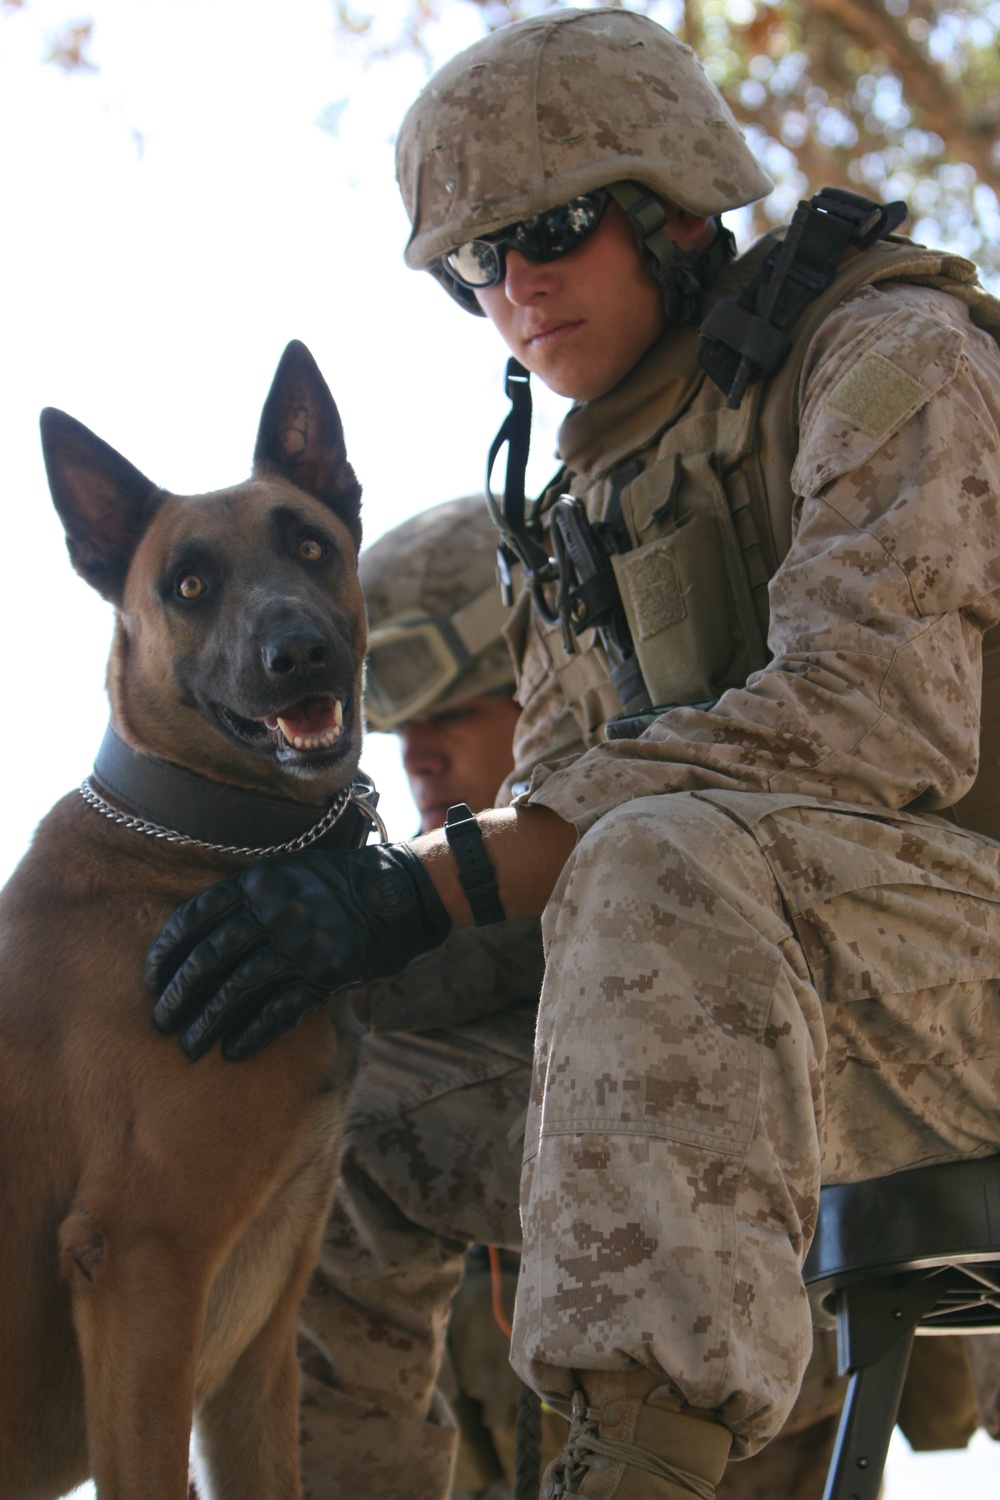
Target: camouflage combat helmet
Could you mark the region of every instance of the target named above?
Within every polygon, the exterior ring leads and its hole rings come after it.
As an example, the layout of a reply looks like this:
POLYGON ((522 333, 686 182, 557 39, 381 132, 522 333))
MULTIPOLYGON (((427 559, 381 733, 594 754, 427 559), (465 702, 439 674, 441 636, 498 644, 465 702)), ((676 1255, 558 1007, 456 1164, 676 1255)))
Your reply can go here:
POLYGON ((480 312, 474 297, 443 270, 438 257, 471 239, 486 236, 586 193, 618 183, 637 183, 695 215, 711 217, 761 198, 773 186, 747 146, 730 111, 689 47, 649 18, 617 9, 559 10, 507 25, 463 51, 437 72, 408 111, 399 132, 396 151, 397 178, 412 227, 404 258, 412 269, 429 269, 465 308, 480 312))
POLYGON ((361 552, 359 571, 370 617, 365 706, 368 728, 386 731, 410 719, 440 713, 471 697, 504 689, 514 692, 511 656, 500 631, 510 612, 503 606, 496 580, 496 551, 498 534, 480 494, 438 504, 393 528, 361 552))

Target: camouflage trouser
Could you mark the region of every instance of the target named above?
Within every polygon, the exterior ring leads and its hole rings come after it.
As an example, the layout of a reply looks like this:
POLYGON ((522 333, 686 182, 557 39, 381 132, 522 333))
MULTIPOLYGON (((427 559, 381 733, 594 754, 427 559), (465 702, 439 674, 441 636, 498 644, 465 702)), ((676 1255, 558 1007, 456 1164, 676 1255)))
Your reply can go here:
POLYGON ((302 1433, 303 1500, 354 1500, 369 1493, 381 1500, 443 1500, 449 1492, 457 1438, 452 1415, 435 1390, 452 1297, 462 1277, 465 1252, 472 1241, 519 1248, 518 1193, 519 1135, 528 1094, 535 1002, 511 1008, 461 1030, 378 1035, 366 1038, 357 1091, 348 1125, 340 1179, 319 1262, 301 1313, 303 1386, 302 1433))
MULTIPOLYGON (((536 1008, 526 1004, 459 1031, 380 1035, 367 1039, 336 1198, 322 1253, 302 1309, 301 1359, 303 1378, 302 1445, 303 1500, 347 1500, 369 1492, 384 1500, 446 1500, 458 1436, 450 1413, 435 1392, 449 1307, 465 1263, 463 1252, 469 1239, 519 1246, 518 1190, 521 1147, 519 1124, 528 1100, 536 1008)), ((822 1335, 790 1424, 791 1431, 750 1462, 732 1466, 718 1492, 720 1500, 750 1500, 777 1495, 820 1500, 844 1383, 837 1378, 834 1339, 822 1335)), ((509 1371, 493 1375, 493 1393, 503 1389, 509 1371)), ((550 1421, 544 1431, 549 1449, 559 1428, 550 1421)))
MULTIPOLYGON (((524 1172, 525 1254, 515 1321, 515 1363, 543 1390, 566 1391, 574 1368, 646 1365, 663 1371, 687 1401, 718 1408, 747 1452, 782 1425, 802 1376, 811 1337, 798 1268, 813 1224, 820 1171, 831 1181, 997 1149, 1000 851, 926 819, 869 816, 775 798, 714 795, 636 801, 605 819, 577 847, 546 915, 548 954, 524 1172)), ((308 1500, 372 1493, 384 1500, 443 1500, 448 1488, 455 1434, 434 1388, 448 1308, 470 1239, 517 1246, 517 1154, 506 1145, 526 1101, 533 1015, 525 1005, 459 1030, 369 1037, 324 1254, 305 1306, 304 1491, 308 1500)), ((785 1438, 727 1472, 719 1500, 775 1494, 818 1497, 840 1391, 827 1339, 815 1355, 785 1438)))
POLYGON ((800 1268, 814 1228, 820 1181, 857 1180, 924 1163, 992 1153, 1000 1147, 1000 848, 934 820, 777 796, 714 792, 637 800, 612 811, 583 838, 569 861, 543 920, 546 956, 522 1187, 524 1255, 511 1354, 515 1367, 543 1392, 570 1393, 574 1369, 643 1366, 663 1373, 686 1403, 715 1410, 734 1434, 734 1456, 752 1452, 783 1426, 806 1366, 812 1339, 800 1268))

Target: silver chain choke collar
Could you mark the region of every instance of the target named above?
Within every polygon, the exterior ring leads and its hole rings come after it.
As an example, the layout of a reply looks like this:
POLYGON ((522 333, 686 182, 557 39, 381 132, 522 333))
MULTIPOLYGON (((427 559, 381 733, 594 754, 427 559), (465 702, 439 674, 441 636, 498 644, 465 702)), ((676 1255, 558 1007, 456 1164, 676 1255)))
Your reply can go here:
POLYGON ((297 852, 315 843, 325 835, 341 815, 349 803, 356 805, 375 823, 382 843, 388 840, 385 824, 373 807, 350 787, 344 788, 337 794, 318 822, 301 835, 283 844, 269 847, 240 847, 211 843, 128 814, 107 801, 96 792, 88 776, 77 789, 86 804, 116 824, 145 835, 179 845, 202 849, 210 852, 239 857, 260 859, 282 854, 297 852))

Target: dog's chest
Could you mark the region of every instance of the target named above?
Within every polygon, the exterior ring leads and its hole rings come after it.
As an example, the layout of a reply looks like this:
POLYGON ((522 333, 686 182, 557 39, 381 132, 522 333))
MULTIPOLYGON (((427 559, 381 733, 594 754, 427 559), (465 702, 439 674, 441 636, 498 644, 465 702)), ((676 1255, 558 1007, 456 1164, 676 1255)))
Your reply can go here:
POLYGON ((300 1278, 303 1287, 318 1253, 318 1242, 335 1179, 346 1092, 338 1086, 313 1099, 285 1174, 253 1219, 243 1229, 215 1277, 210 1292, 196 1383, 196 1406, 217 1389, 248 1344, 258 1335, 291 1283, 300 1278))

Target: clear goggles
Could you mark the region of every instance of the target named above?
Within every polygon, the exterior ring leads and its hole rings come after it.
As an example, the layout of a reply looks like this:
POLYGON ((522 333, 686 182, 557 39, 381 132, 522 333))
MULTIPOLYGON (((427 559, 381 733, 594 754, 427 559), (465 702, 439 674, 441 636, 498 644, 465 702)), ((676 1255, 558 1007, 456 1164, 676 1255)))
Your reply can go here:
POLYGON ((473 290, 487 288, 501 282, 505 276, 505 249, 515 249, 531 262, 544 263, 558 259, 583 244, 597 229, 611 195, 606 189, 599 189, 532 216, 490 235, 468 241, 441 256, 441 265, 447 273, 462 285, 473 290))
POLYGON ((509 614, 494 583, 453 614, 438 616, 401 615, 388 620, 370 632, 366 662, 365 697, 365 716, 368 727, 377 732, 387 731, 404 722, 423 716, 431 709, 439 705, 453 685, 471 668, 482 651, 498 638, 509 614))

